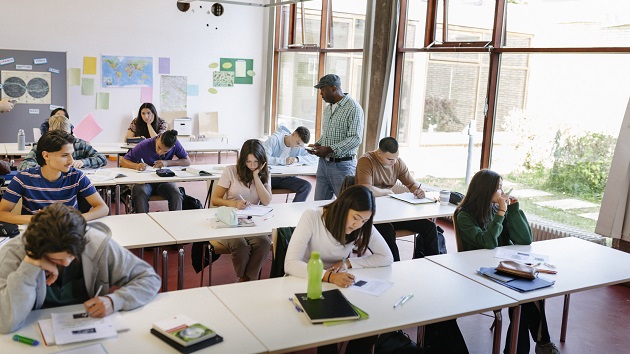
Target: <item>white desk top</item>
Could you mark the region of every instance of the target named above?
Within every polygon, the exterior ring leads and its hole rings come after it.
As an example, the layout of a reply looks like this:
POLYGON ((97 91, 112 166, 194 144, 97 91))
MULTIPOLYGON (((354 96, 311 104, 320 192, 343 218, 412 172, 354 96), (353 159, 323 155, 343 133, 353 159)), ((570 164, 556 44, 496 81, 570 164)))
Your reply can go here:
POLYGON ((374 219, 374 223, 378 223, 404 221, 418 219, 429 219, 437 217, 452 216, 455 210, 455 205, 450 204, 444 206, 439 203, 417 204, 416 205, 404 202, 388 196, 376 197, 376 213, 374 219))
MULTIPOLYGON (((193 174, 187 171, 183 171, 182 169, 187 167, 171 166, 173 167, 166 167, 170 169, 176 174, 174 177, 159 177, 154 171, 148 172, 139 172, 132 169, 119 167, 103 169, 106 171, 114 173, 116 172, 124 175, 127 177, 119 177, 112 180, 100 181, 93 181, 94 186, 106 183, 117 185, 153 183, 173 182, 194 181, 218 180, 221 175, 214 174, 210 176, 200 176, 197 174, 193 174)), ((188 167, 196 167, 195 165, 187 166, 188 167)), ((88 179, 90 176, 88 173, 88 179)))
POLYGON ((494 257, 496 250, 478 250, 427 257, 427 259, 454 271, 517 300, 522 303, 615 284, 630 280, 630 254, 573 237, 534 242, 527 246, 504 246, 510 248, 550 256, 549 262, 556 265, 557 275, 539 274, 541 278, 555 280, 555 285, 546 288, 523 293, 512 290, 477 274, 476 271, 481 267, 493 267, 498 265, 500 259, 494 257))
POLYGON ((125 154, 129 151, 130 147, 123 143, 118 143, 115 142, 111 143, 95 143, 91 144, 94 149, 103 154, 125 154))
MULTIPOLYGON (((179 353, 160 339, 149 332, 153 323, 174 315, 182 314, 199 321, 213 329, 224 338, 223 342, 201 350, 194 353, 257 353, 266 352, 265 348, 225 306, 205 287, 158 294, 157 298, 143 307, 130 311, 121 313, 126 324, 132 329, 128 332, 120 333, 117 337, 99 340, 109 353, 179 353)), ((13 334, 0 335, 0 346, 3 352, 12 353, 49 353, 81 347, 94 343, 93 341, 61 346, 44 346, 42 342, 37 348, 14 342, 11 338, 13 334)), ((72 306, 35 311, 30 314, 24 327, 15 333, 34 339, 42 340, 36 325, 38 319, 50 318, 50 313, 76 310, 83 308, 82 304, 72 306)))
POLYGON ((93 221, 96 222, 101 222, 108 226, 112 232, 112 238, 123 247, 131 249, 145 247, 151 247, 175 244, 175 239, 172 237, 150 217, 146 214, 126 214, 124 215, 111 215, 93 221))
POLYGON ((234 151, 239 152, 241 145, 230 144, 226 142, 206 141, 191 141, 179 140, 182 145, 187 152, 213 152, 230 151, 234 151))
POLYGON ((19 156, 25 156, 30 152, 32 148, 32 143, 30 146, 26 146, 24 150, 19 150, 18 148, 18 144, 16 143, 2 143, 0 147, 2 149, 0 152, 1 154, 5 154, 19 156))
POLYGON ((280 177, 299 176, 315 176, 317 171, 318 165, 316 164, 309 165, 299 165, 295 166, 291 165, 285 166, 270 166, 270 172, 272 176, 280 177))
MULTIPOLYGON (((354 304, 368 313, 369 319, 342 324, 331 327, 311 324, 304 314, 298 313, 288 299, 296 293, 306 291, 306 279, 291 277, 276 278, 252 282, 214 286, 209 288, 265 346, 271 353, 293 351, 323 345, 414 326, 428 324, 471 314, 512 306, 516 303, 510 298, 426 260, 416 260, 396 262, 391 267, 350 270, 355 274, 392 281, 394 285, 381 296, 377 297, 345 289, 341 289, 345 296, 354 304), (394 310, 393 305, 401 296, 414 293, 414 298, 394 310), (282 319, 274 321, 270 326, 269 318, 282 319), (437 283, 441 286, 430 286, 437 283)), ((324 283, 322 289, 327 290, 337 288, 334 284, 324 283)))

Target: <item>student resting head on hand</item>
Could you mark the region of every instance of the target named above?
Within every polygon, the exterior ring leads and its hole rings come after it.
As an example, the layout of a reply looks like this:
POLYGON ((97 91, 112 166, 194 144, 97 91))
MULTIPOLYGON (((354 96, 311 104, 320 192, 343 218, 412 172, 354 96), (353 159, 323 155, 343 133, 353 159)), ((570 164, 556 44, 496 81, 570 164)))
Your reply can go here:
POLYGON ((165 132, 168 128, 167 122, 160 118, 158 116, 155 106, 151 103, 143 103, 139 109, 137 117, 133 119, 124 138, 124 142, 127 142, 127 139, 135 137, 142 137, 146 139, 154 137, 165 132))

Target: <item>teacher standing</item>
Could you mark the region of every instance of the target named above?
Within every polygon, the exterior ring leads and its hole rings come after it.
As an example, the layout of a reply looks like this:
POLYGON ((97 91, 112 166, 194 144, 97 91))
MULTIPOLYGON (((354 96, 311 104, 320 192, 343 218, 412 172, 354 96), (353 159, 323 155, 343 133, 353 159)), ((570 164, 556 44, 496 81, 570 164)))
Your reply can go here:
POLYGON ((314 200, 327 200, 339 195, 342 182, 345 176, 355 174, 357 160, 356 155, 362 139, 364 120, 364 114, 360 105, 347 94, 343 93, 339 76, 332 74, 327 74, 321 78, 315 88, 320 90, 321 97, 328 104, 325 108, 323 114, 322 135, 309 152, 320 157, 317 170, 314 200))

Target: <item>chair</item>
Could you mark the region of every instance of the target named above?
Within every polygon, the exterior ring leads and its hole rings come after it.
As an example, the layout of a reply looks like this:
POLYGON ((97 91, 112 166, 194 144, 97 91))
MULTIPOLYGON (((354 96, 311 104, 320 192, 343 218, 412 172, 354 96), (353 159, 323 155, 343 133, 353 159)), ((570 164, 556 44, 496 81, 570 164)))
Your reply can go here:
POLYGON ((272 231, 272 263, 269 278, 281 277, 285 275, 284 269, 284 265, 285 257, 289 242, 295 227, 281 227, 279 228, 274 228, 272 231))
MULTIPOLYGON (((129 193, 124 193, 121 197, 122 201, 123 199, 123 204, 125 208, 125 213, 128 214, 135 213, 135 210, 133 206, 133 199, 132 201, 130 190, 129 193)), ((149 202, 154 201, 160 201, 165 200, 167 199, 163 196, 159 194, 154 194, 149 197, 149 202)))
POLYGON ((41 131, 39 127, 35 128, 33 128, 34 143, 37 143, 41 136, 41 131))
POLYGON ((295 192, 292 192, 294 191, 288 189, 282 188, 275 188, 277 189, 272 189, 272 194, 286 194, 286 198, 285 203, 288 203, 289 195, 295 192))
POLYGON ((459 252, 463 252, 464 250, 463 242, 460 236, 460 233, 456 223, 456 216, 455 214, 452 218, 452 221, 455 232, 456 244, 458 253, 459 252))
POLYGON ((219 123, 218 112, 200 112, 198 116, 199 126, 199 138, 220 138, 221 140, 226 139, 226 143, 228 140, 228 136, 219 132, 219 123))
MULTIPOLYGON (((212 265, 215 260, 222 254, 228 254, 230 253, 229 249, 219 242, 217 241, 211 241, 207 243, 206 242, 205 247, 209 247, 208 251, 210 256, 209 259, 211 260, 208 265, 208 286, 211 286, 212 272, 212 265)), ((205 256, 202 260, 202 264, 200 280, 200 287, 203 287, 204 274, 203 269, 206 265, 205 264, 206 259, 205 256)))

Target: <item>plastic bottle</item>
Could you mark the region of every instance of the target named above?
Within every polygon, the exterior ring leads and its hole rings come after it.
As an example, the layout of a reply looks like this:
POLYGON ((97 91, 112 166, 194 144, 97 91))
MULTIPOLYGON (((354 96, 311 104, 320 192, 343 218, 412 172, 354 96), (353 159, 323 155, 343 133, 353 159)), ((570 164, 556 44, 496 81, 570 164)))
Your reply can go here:
POLYGON ((18 150, 25 150, 25 134, 23 129, 19 129, 17 138, 18 150))
POLYGON ((320 253, 317 251, 312 251, 310 259, 307 265, 308 280, 307 291, 307 295, 308 299, 320 299, 322 296, 322 285, 323 267, 323 263, 320 257, 320 253))

